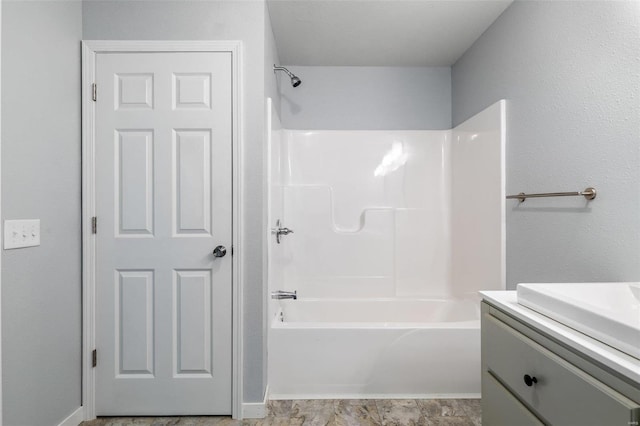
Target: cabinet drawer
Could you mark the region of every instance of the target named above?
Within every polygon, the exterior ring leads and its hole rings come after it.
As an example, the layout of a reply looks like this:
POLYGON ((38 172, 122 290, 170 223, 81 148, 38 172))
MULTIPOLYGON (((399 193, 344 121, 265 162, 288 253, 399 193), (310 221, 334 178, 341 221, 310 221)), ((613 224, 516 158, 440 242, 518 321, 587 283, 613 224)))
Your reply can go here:
POLYGON ((545 426, 488 372, 483 372, 482 383, 482 425, 485 426, 545 426))
POLYGON ((557 426, 565 425, 624 426, 637 423, 640 408, 637 404, 551 352, 542 346, 490 315, 484 313, 482 324, 482 346, 484 368, 499 379, 511 392, 533 410, 535 414, 545 422, 557 426), (525 374, 536 378, 537 382, 528 386, 524 379, 525 374))

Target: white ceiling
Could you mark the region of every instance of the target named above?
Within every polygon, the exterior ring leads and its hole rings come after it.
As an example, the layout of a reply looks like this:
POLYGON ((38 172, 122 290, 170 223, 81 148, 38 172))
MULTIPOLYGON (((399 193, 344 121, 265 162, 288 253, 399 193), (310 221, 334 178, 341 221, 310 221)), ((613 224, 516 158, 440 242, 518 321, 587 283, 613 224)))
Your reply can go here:
POLYGON ((283 65, 332 66, 448 66, 453 64, 478 38, 514 0, 275 0, 267 0, 280 60, 283 65))

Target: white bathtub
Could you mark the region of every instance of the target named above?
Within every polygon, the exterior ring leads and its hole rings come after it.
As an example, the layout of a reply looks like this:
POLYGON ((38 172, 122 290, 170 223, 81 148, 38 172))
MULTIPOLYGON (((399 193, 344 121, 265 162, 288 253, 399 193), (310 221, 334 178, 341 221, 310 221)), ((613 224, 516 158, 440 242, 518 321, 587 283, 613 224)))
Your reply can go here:
POLYGON ((270 399, 367 398, 477 398, 480 394, 480 321, 479 302, 468 300, 422 300, 410 299, 338 300, 315 299, 311 300, 281 301, 280 308, 271 326, 269 341, 269 395, 270 399))

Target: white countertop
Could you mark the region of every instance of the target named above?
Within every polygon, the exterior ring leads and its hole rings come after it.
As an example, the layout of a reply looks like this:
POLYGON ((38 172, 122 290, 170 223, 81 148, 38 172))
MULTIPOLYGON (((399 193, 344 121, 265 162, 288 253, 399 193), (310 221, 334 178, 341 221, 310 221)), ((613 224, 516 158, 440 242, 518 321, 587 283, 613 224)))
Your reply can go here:
POLYGON ((529 323, 546 334, 571 347, 606 366, 640 384, 640 360, 629 355, 549 318, 517 303, 517 291, 482 291, 480 293, 486 301, 525 323, 529 323))

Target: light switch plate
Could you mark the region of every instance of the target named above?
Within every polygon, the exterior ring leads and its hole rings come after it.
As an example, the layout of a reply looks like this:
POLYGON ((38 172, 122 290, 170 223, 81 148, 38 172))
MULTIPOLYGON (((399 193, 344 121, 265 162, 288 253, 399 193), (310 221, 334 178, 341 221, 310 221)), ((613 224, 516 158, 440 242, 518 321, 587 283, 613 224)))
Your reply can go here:
POLYGON ((34 220, 5 220, 4 225, 4 249, 13 249, 27 247, 40 246, 40 222, 39 218, 34 220))

